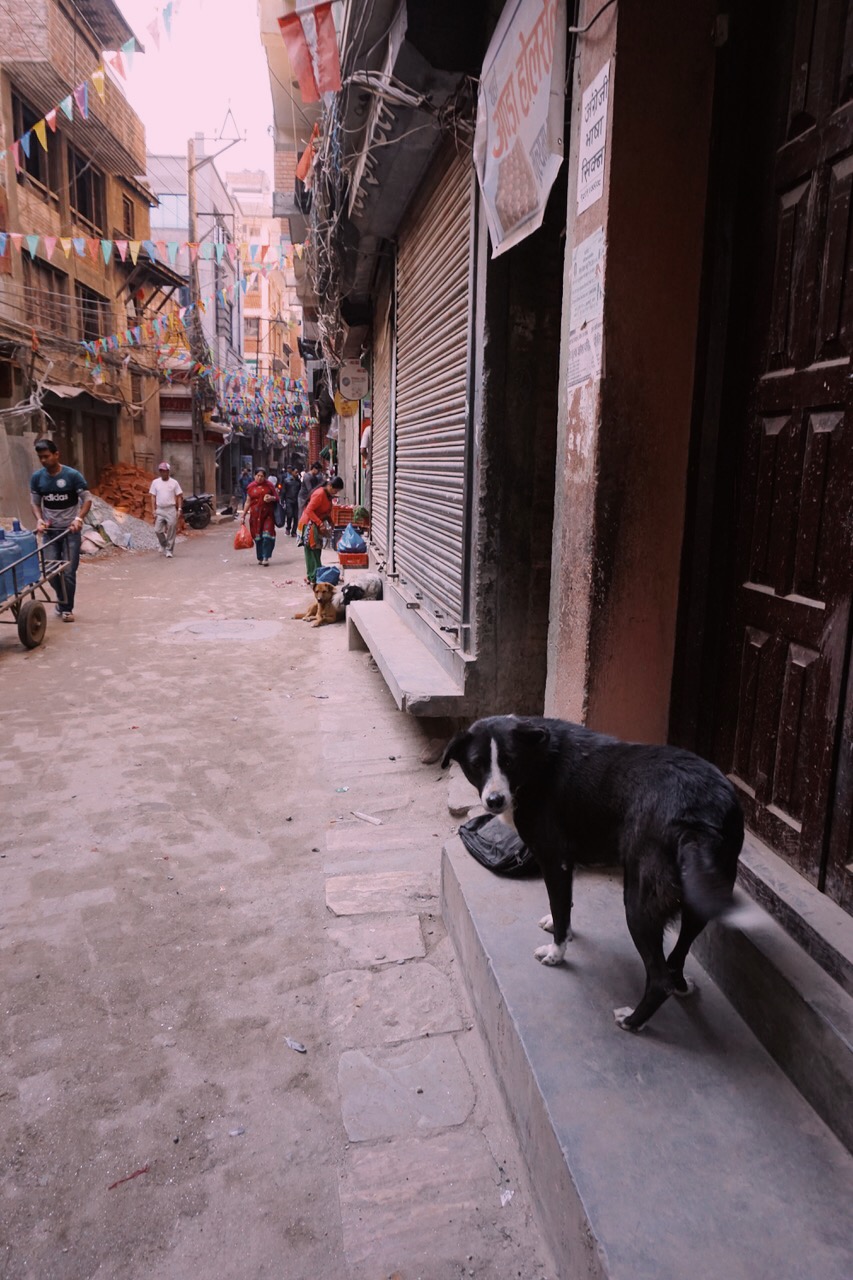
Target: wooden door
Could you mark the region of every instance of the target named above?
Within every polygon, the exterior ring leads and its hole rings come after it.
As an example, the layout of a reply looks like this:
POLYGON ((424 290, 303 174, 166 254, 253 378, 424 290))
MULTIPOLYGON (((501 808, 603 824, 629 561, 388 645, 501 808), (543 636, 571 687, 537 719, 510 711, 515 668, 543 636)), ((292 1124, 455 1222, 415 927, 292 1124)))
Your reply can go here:
MULTIPOLYGON (((853 420, 850 413, 853 322, 851 185, 853 181, 853 11, 850 0, 796 0, 781 74, 788 85, 787 108, 782 112, 768 170, 763 244, 768 272, 757 261, 752 285, 767 280, 768 288, 750 290, 750 280, 743 281, 742 297, 761 327, 743 397, 742 451, 738 460, 737 562, 726 667, 728 685, 716 755, 739 787, 750 826, 811 881, 842 899, 836 867, 830 875, 830 818, 841 813, 837 802, 845 689, 848 671, 853 580, 853 420)), ((833 841, 836 863, 850 845, 839 834, 833 841)))
POLYGON ((89 414, 83 413, 83 428, 85 463, 84 473, 90 486, 97 486, 103 469, 115 461, 115 418, 97 414, 89 414))

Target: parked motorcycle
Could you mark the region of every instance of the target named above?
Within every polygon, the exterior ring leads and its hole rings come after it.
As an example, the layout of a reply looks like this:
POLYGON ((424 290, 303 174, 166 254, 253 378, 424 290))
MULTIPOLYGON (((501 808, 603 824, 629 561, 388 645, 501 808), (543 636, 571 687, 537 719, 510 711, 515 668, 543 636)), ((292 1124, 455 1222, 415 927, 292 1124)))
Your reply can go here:
POLYGON ((184 495, 183 504, 183 516, 187 524, 194 529, 205 529, 209 524, 213 514, 213 506, 214 498, 212 494, 203 494, 197 495, 184 495))

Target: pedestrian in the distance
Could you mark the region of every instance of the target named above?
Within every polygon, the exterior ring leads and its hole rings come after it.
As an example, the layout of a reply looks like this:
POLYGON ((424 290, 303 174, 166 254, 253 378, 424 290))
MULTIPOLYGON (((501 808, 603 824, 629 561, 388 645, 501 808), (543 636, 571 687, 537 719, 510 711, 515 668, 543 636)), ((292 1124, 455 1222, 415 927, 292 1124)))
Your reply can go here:
POLYGON ((300 522, 304 510, 313 490, 324 482, 324 473, 320 461, 314 461, 302 475, 300 488, 298 496, 298 506, 297 517, 300 522))
POLYGON ((240 502, 245 503, 245 501, 249 485, 252 481, 251 471, 247 466, 243 466, 237 484, 237 492, 240 502))
POLYGON ((311 586, 315 584, 317 570, 321 567, 323 538, 324 534, 332 532, 329 522, 332 511, 332 501, 336 493, 344 488, 344 482, 339 476, 328 480, 312 492, 299 521, 299 529, 305 556, 307 581, 311 586))
POLYGON ((281 482, 281 495, 285 510, 285 521, 284 530, 286 535, 295 537, 299 512, 298 507, 298 502, 301 485, 301 476, 298 468, 291 466, 286 471, 281 482))
POLYGON ((275 544, 276 532, 274 512, 277 495, 275 487, 267 478, 267 474, 265 468, 257 468, 254 479, 248 487, 246 500, 242 514, 242 520, 245 524, 247 513, 249 518, 249 529, 255 545, 258 564, 268 567, 275 544))
POLYGON ((362 496, 364 505, 369 508, 371 504, 371 449, 372 431, 371 420, 367 419, 361 435, 359 449, 363 470, 363 481, 362 496))
POLYGON ((171 477, 169 462, 164 461, 159 464, 157 478, 152 481, 149 491, 154 519, 154 528, 160 547, 166 558, 172 558, 174 550, 179 515, 182 509, 183 491, 178 481, 171 477))
POLYGON ((53 581, 57 597, 55 612, 66 622, 73 622, 77 572, 80 560, 83 522, 93 502, 84 476, 77 470, 61 464, 59 450, 53 440, 43 437, 33 445, 41 467, 33 473, 30 482, 31 507, 37 521, 36 530, 42 537, 42 545, 50 543, 48 562, 68 562, 69 567, 53 581))

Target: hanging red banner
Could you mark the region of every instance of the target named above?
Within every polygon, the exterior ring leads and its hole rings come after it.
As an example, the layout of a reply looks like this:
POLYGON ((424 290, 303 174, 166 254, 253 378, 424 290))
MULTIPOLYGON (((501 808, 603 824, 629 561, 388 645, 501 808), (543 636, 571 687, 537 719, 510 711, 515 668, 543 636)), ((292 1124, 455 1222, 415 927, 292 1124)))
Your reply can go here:
POLYGON ((296 14, 288 14, 278 19, 280 28, 290 60, 292 69, 298 80, 302 99, 305 104, 319 101, 320 94, 315 77, 311 54, 300 17, 296 14))
POLYGON ((341 86, 341 78, 337 39, 332 12, 332 3, 323 3, 314 8, 317 42, 317 81, 320 93, 339 90, 341 86))

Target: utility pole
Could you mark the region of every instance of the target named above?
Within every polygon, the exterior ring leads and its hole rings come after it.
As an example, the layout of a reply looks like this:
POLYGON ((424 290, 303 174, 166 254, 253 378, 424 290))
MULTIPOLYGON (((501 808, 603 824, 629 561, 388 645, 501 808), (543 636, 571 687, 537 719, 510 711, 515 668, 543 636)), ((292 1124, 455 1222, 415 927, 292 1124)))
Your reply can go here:
MULTIPOLYGON (((199 244, 196 175, 198 169, 213 162, 229 148, 246 139, 238 137, 229 141, 216 153, 196 160, 195 138, 189 137, 187 147, 187 173, 188 229, 190 242, 196 245, 195 259, 191 258, 189 276, 190 301, 192 306, 190 333, 190 352, 194 363, 206 363, 207 352, 199 307, 200 291, 198 264, 198 248, 199 244)), ((201 377, 194 373, 191 380, 191 386, 193 487, 196 493, 204 492, 204 460, 203 455, 204 427, 201 377)))
MULTIPOLYGON (((190 242, 196 246, 196 256, 190 254, 189 281, 191 312, 190 337, 190 353, 194 363, 201 363, 204 352, 204 340, 199 307, 200 295, 198 264, 198 224, 197 213, 195 140, 192 136, 188 141, 187 160, 188 228, 190 242)), ((195 371, 191 377, 192 467, 194 493, 201 494, 204 490, 204 473, 203 442, 204 428, 201 398, 201 379, 195 371)))

